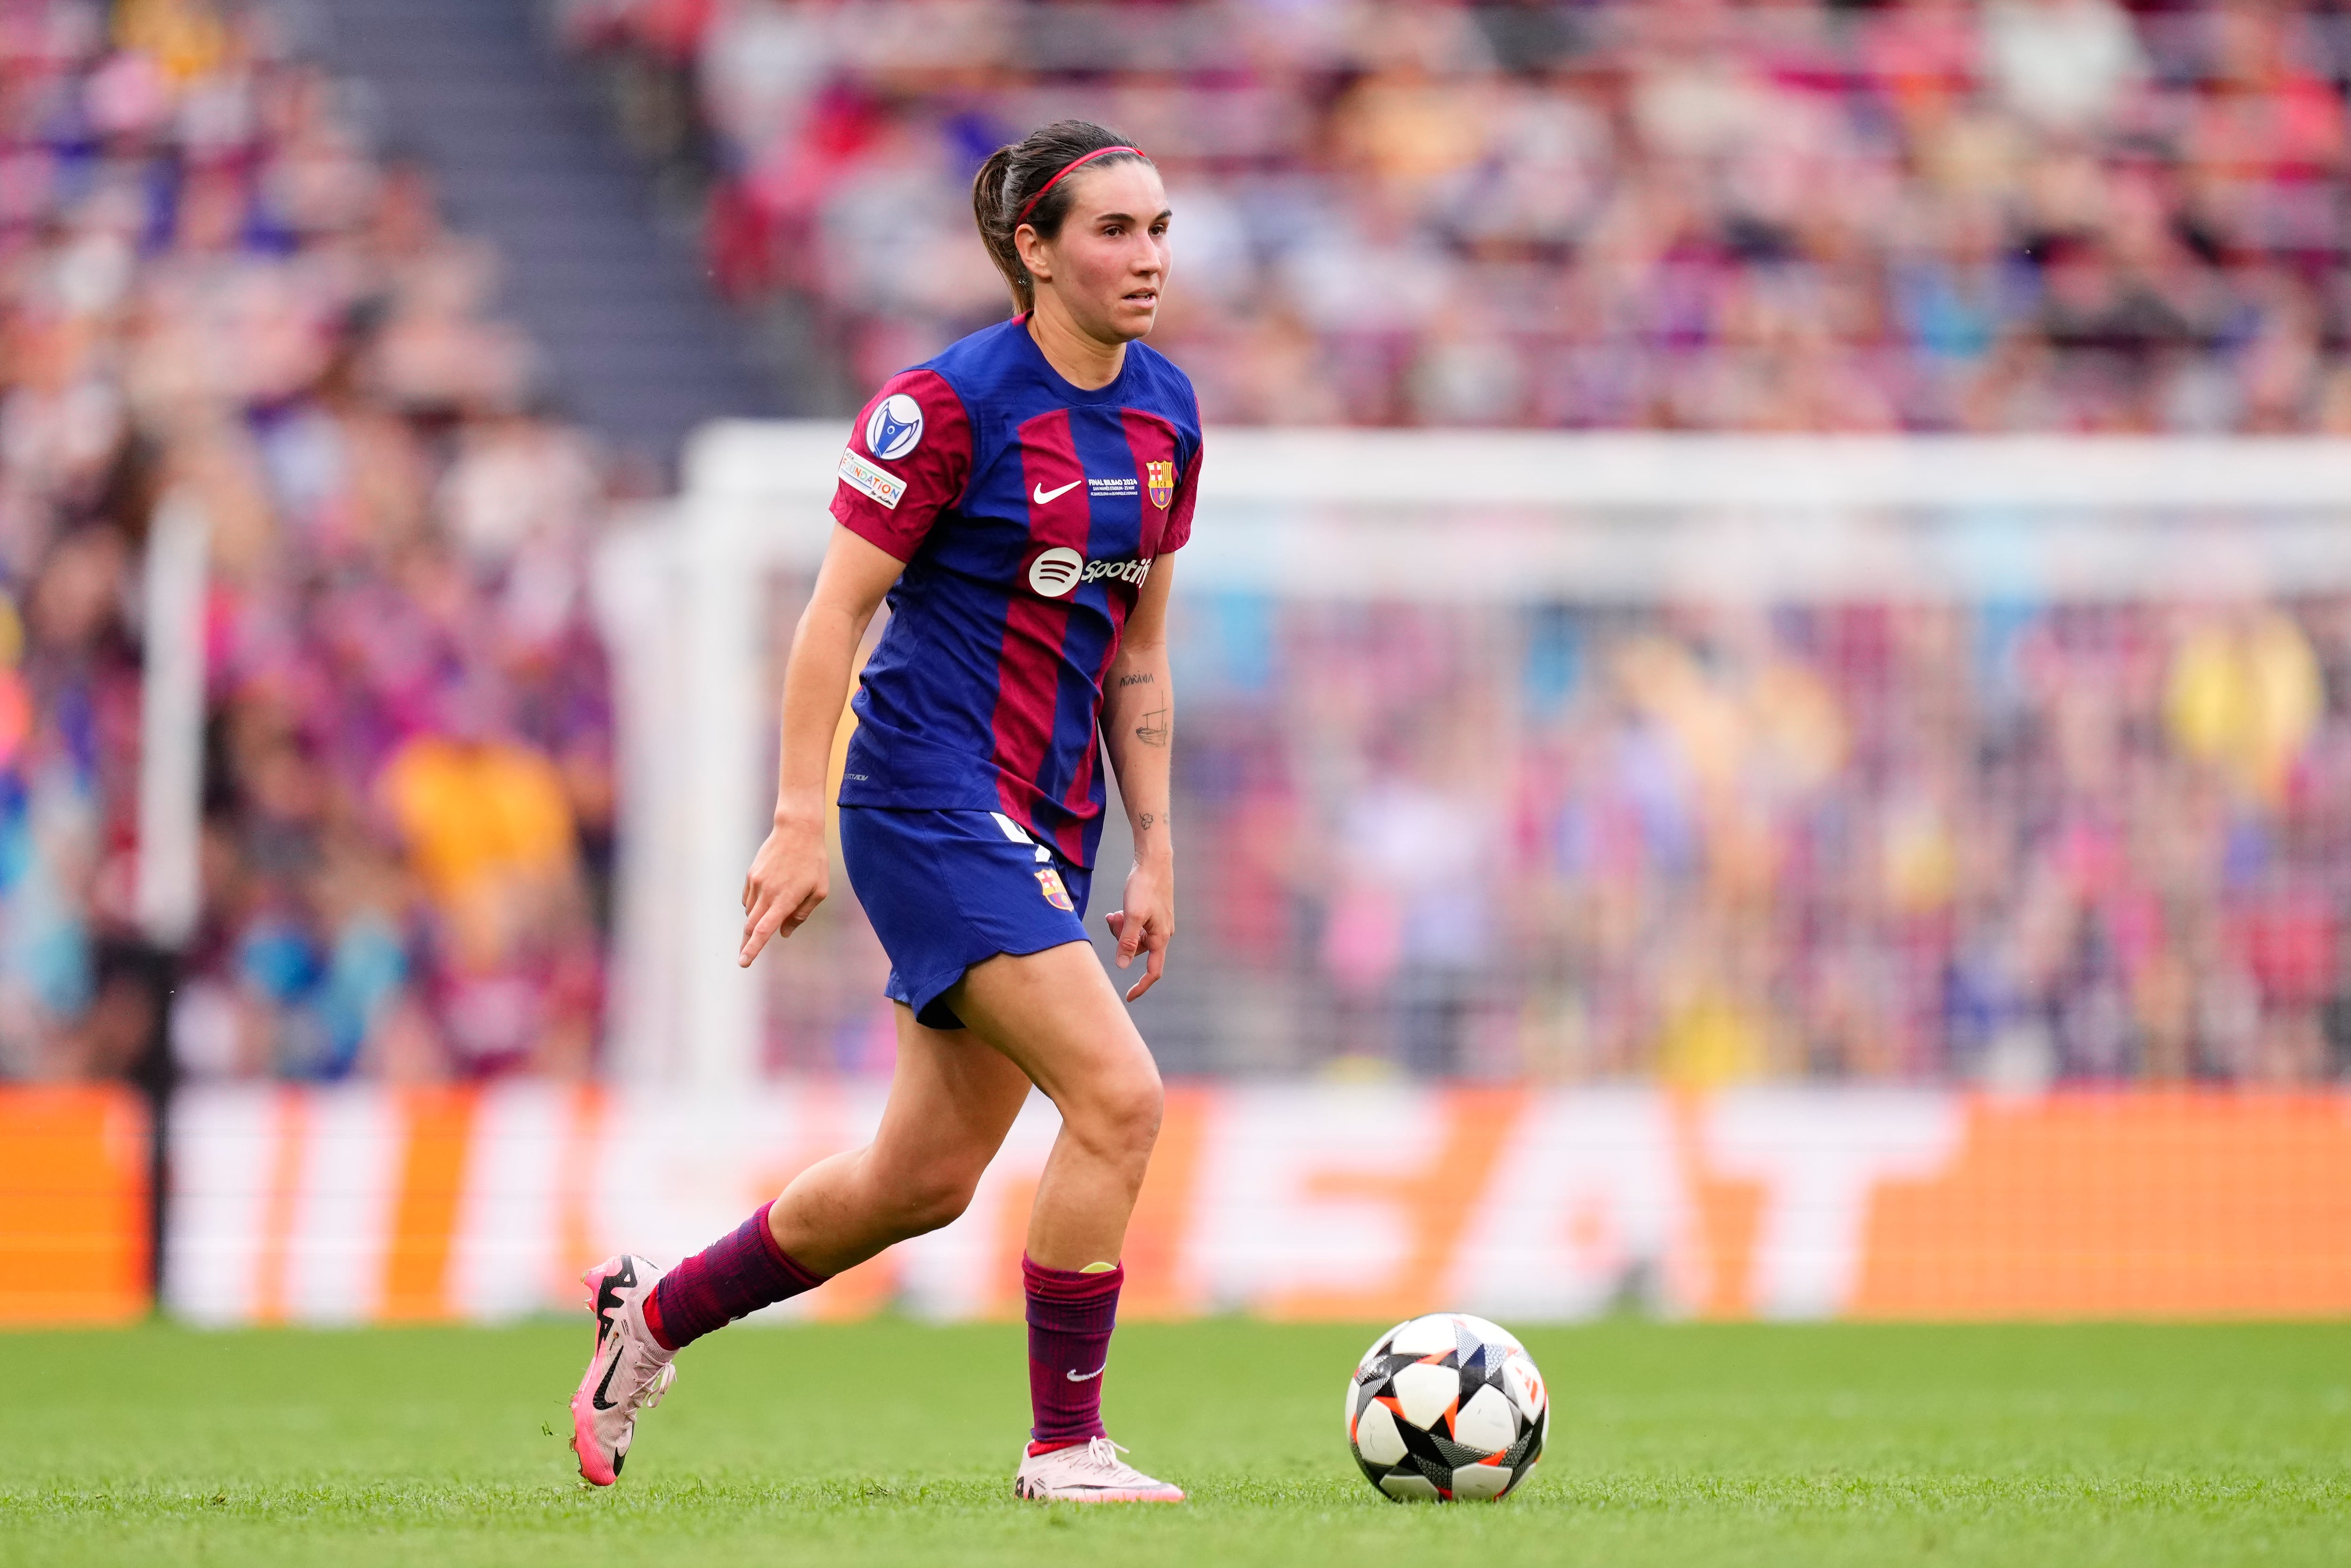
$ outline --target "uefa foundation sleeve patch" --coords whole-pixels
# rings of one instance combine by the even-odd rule
[[[852,451],[844,448],[838,467],[838,474],[842,480],[885,507],[896,509],[905,491],[905,483],[886,471],[862,460]]]
[[[837,522],[903,561],[911,561],[940,515],[955,505],[969,476],[973,455],[971,429],[959,396],[935,371],[918,369],[893,377],[868,404],[856,422],[836,467],[838,482],[831,510]]]

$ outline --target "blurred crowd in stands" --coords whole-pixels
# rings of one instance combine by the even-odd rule
[[[608,487],[599,454],[543,408],[529,346],[486,312],[498,278],[495,257],[443,227],[429,173],[378,149],[350,89],[287,51],[269,9],[204,0],[0,0],[0,1078],[153,1071],[163,1039],[182,1073],[432,1081],[514,1070],[586,1071],[599,1032],[612,797],[608,676],[586,608],[585,563]],[[169,967],[136,921],[142,555],[160,512],[187,506],[209,531],[201,916],[183,964]]]
[[[1344,0],[1111,5],[977,0],[548,0],[557,32],[598,74],[629,138],[699,220],[719,287],[827,370],[818,401],[850,409],[873,383],[1008,308],[969,228],[967,180],[985,152],[1047,119],[1097,118],[1155,154],[1174,196],[1177,277],[1154,339],[1195,377],[1210,421],[1734,430],[2351,433],[2346,116],[2351,15],[2265,1],[2131,6],[2106,0],[1459,5]],[[2351,1066],[2351,607],[1842,606],[1754,614],[1692,606],[1475,613],[1394,606],[1350,612],[1197,594],[1183,630],[1186,940],[1154,1038],[1176,1071],[1378,1061],[1420,1072],[1722,1081],[1757,1075],[2309,1081]],[[772,998],[779,1063],[852,1064],[880,1049],[861,1000],[879,956],[845,918],[829,959],[803,952]]]
[[[1178,598],[1172,651],[1183,707],[1176,779],[1183,933],[1146,1023],[1166,1071],[1336,1071],[1573,1082],[1655,1078],[1695,1086],[1772,1078],[1979,1083],[2021,1092],[2060,1082],[2308,1083],[2351,1071],[2351,599],[2217,605],[2085,603],[1564,606],[1315,604],[1198,590]],[[801,1071],[886,1063],[889,1034],[869,1001],[886,965],[854,911],[826,909],[770,971],[770,1061]]]
[[[1020,5],[1003,0],[546,0],[678,210],[695,213],[716,284],[794,353],[814,401],[850,408],[875,381],[1006,308],[967,218],[968,173],[994,144],[1064,113],[1103,119],[1155,153],[1176,199],[1179,270],[1159,340],[1196,379],[1211,421],[1776,430],[2287,431],[2351,429],[2344,103],[2351,26],[2332,11],[2251,4],[2130,10],[2104,0],[1850,5]],[[268,9],[209,0],[0,0],[0,1079],[151,1071],[157,1040],[183,1074],[413,1081],[592,1071],[602,1021],[615,812],[611,685],[586,587],[613,466],[547,405],[529,346],[496,319],[496,258],[443,226],[429,172],[378,145],[360,94],[289,50]],[[1732,1079],[2313,1081],[2351,1070],[2351,603],[1353,607],[1196,591],[1179,605],[1185,936],[1153,1026],[1170,1071],[1364,1066],[1474,1077]],[[162,953],[137,913],[143,566],[159,516],[180,505],[209,529],[202,914],[184,956]],[[844,895],[768,967],[774,1066],[869,1071],[888,1061],[878,948]]]
[[[2246,607],[2067,604],[1492,610],[1269,608],[1263,600],[1208,595],[1189,605],[1179,650],[1186,740],[1179,751],[1187,960],[1219,971],[1202,998],[1206,1036],[1308,1059],[1360,1052],[1425,1072],[1583,1078],[1649,1073],[1700,1084],[1763,1076],[1978,1081],[2026,1088],[2058,1080],[2313,1082],[2351,1067],[2351,601]]]
[[[1224,4],[1023,4],[1019,0],[547,0],[566,39],[602,69],[632,138],[702,210],[710,264],[727,292],[830,358],[835,404],[1005,310],[1003,288],[970,236],[967,181],[985,152],[1044,120],[1077,113],[1115,127],[1156,157],[1174,195],[1176,278],[1155,338],[1196,379],[1211,421],[1772,430],[2273,431],[2351,428],[2351,298],[2342,281],[2351,15],[2274,0],[2126,6],[2115,0],[1890,0],[1886,3],[1426,4],[1426,0],[1224,0]]]

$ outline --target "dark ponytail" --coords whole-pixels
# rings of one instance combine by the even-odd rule
[[[1055,179],[1077,161],[1107,149],[1122,149],[1088,161],[1087,169],[1126,162],[1150,162],[1142,153],[1127,149],[1123,136],[1088,120],[1066,120],[1036,130],[1020,141],[998,149],[981,165],[973,185],[973,211],[985,247],[1012,292],[1018,312],[1034,309],[1035,286],[1020,261],[1013,236],[1023,222],[1046,240],[1055,238],[1071,208],[1073,181]]]

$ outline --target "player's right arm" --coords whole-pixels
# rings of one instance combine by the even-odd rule
[[[746,916],[737,964],[748,967],[772,936],[790,936],[829,894],[825,787],[858,648],[874,613],[938,517],[961,493],[971,465],[971,433],[959,398],[937,373],[918,369],[891,379],[859,415],[838,470],[840,480],[831,510],[837,522],[807,607],[796,628],[784,678],[778,799],[771,830],[747,875],[742,900]]]
[[[832,746],[838,733],[857,650],[874,613],[904,564],[846,528],[835,528],[806,610],[795,630],[783,685],[778,793],[772,825],[747,873],[742,898],[746,917],[738,964],[747,967],[773,935],[789,936],[813,913],[830,892],[824,795]]]

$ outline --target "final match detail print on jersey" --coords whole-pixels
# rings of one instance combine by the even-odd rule
[[[1155,560],[1188,538],[1202,444],[1196,400],[1183,372],[1141,341],[1129,343],[1121,376],[1101,390],[1080,390],[1051,370],[1019,318],[961,340],[931,361],[890,379],[855,421],[831,511],[841,525],[906,564],[890,596],[891,620],[864,672],[841,797],[843,805],[1002,811],[1077,866],[1092,866],[1105,799],[1096,735],[1102,687],[1129,612]]]

